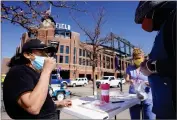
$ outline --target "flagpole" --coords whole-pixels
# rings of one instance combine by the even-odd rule
[[[49,11],[50,9],[50,15],[52,11],[52,5],[50,3],[50,7]]]
[[[20,38],[20,42],[19,51],[21,54],[22,50],[22,38]]]

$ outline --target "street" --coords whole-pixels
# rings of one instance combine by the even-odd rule
[[[94,85],[90,84],[85,87],[68,87],[68,91],[69,89],[74,95],[71,96],[71,99],[74,99],[79,97],[90,96],[93,94],[93,86]],[[130,119],[129,111],[128,109],[126,110],[121,113],[117,115],[117,119]],[[61,112],[60,117],[60,119],[79,119],[75,117]],[[1,119],[10,119],[8,115],[7,115],[5,111],[1,110]],[[123,85],[123,92],[127,92],[128,90],[128,85]],[[119,94],[120,89],[118,88],[111,88],[110,91],[117,91]],[[3,105],[3,102],[1,102],[1,105]],[[99,89],[98,92],[100,91]],[[3,109],[3,106],[2,107]]]

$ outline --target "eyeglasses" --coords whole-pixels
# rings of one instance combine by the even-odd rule
[[[49,54],[45,52],[44,53],[43,51],[42,56],[49,57]]]

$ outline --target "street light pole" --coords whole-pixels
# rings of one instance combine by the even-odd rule
[[[74,80],[76,77],[76,73],[77,65],[76,67],[77,59],[77,52],[75,44],[75,35],[74,37],[74,78],[75,76]],[[71,54],[71,53],[70,52],[70,54]]]
[[[118,45],[120,53],[120,61],[121,61],[120,66],[120,81],[121,79],[120,89],[121,93],[123,91],[122,84],[122,74],[121,70],[122,66],[122,59],[121,59],[122,57],[121,49],[120,45],[119,45]],[[111,41],[112,45],[113,55],[114,57],[114,49],[115,51],[114,44],[114,39],[115,37],[113,33],[111,31]],[[119,44],[119,42],[117,43]]]
[[[122,57],[122,53],[120,51],[120,61],[121,61],[120,66],[120,76],[121,80],[120,89],[121,93],[123,91],[122,88],[122,71],[121,73],[122,65],[122,59],[121,59]]]

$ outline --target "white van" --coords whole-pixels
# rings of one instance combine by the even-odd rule
[[[76,87],[77,86],[84,86],[88,85],[88,79],[86,78],[77,78],[73,80],[72,79],[69,85],[70,86]]]
[[[112,86],[116,87],[114,86],[119,87],[120,87],[121,81],[121,79],[114,78],[116,77],[114,76],[103,76],[100,80],[96,80],[97,89],[98,88],[99,88],[101,84],[106,84],[106,83],[110,85],[110,87],[114,87]]]

